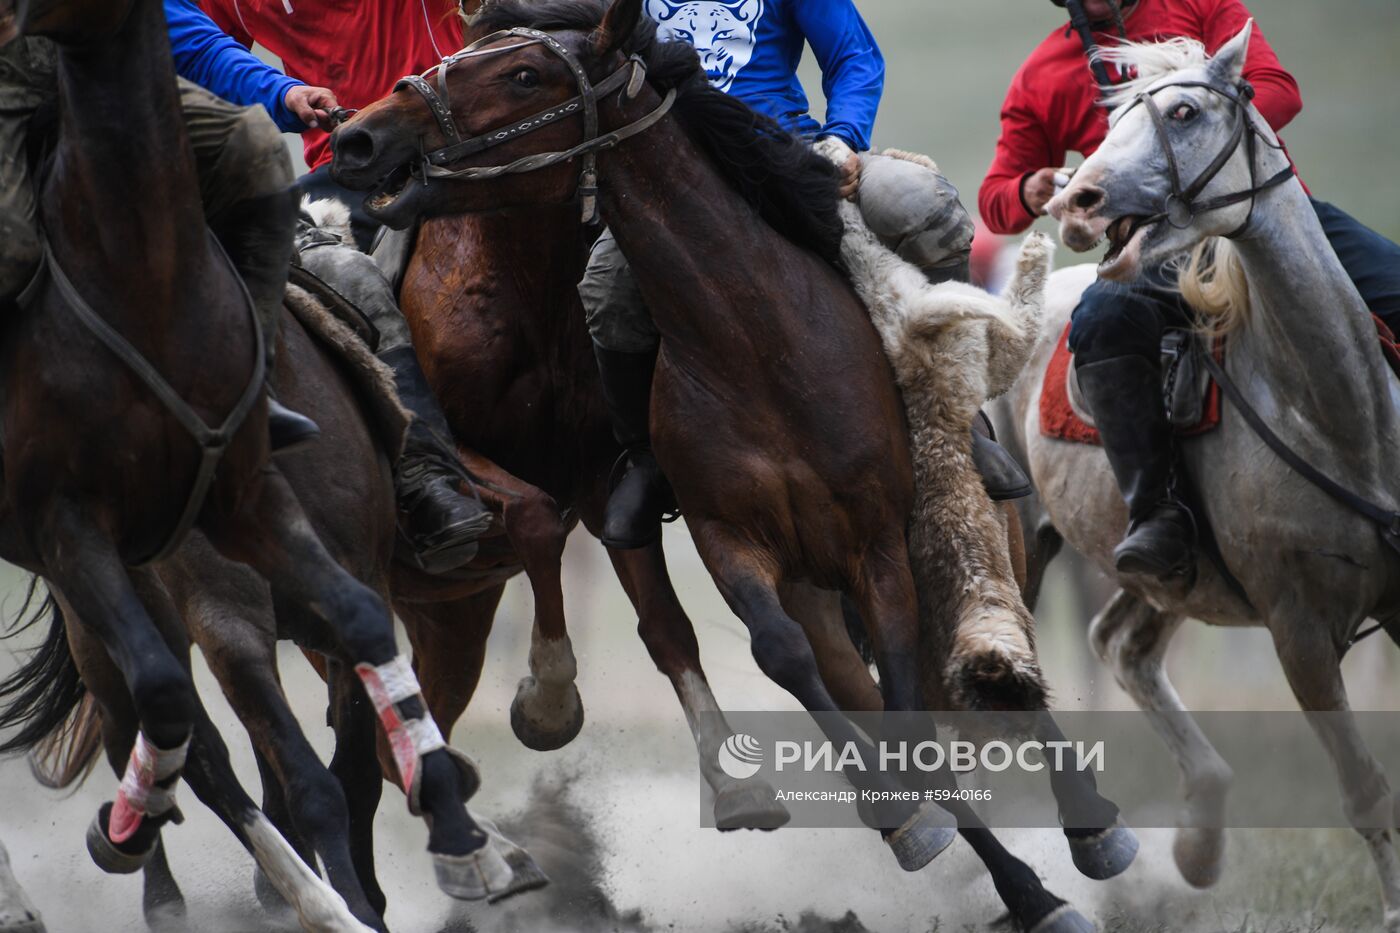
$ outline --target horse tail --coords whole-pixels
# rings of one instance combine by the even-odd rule
[[[39,580],[33,577],[17,622],[4,637],[11,637],[48,618],[49,626],[45,639],[19,668],[0,682],[0,729],[18,727],[18,731],[0,746],[0,754],[25,751],[32,752],[31,767],[39,783],[52,788],[68,787],[91,771],[101,748],[100,711],[81,680],[67,640],[63,613],[51,594],[36,602]]]
[[[1182,296],[1203,320],[1205,333],[1212,338],[1233,333],[1248,322],[1251,309],[1247,278],[1236,247],[1229,239],[1211,237],[1203,241],[1194,248],[1179,269],[1178,286]]]

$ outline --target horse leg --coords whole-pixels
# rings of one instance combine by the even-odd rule
[[[1388,933],[1400,933],[1400,862],[1394,844],[1393,830],[1395,821],[1391,791],[1384,770],[1363,741],[1350,708],[1340,670],[1340,657],[1329,633],[1344,629],[1320,624],[1315,615],[1301,614],[1270,620],[1276,651],[1294,694],[1304,712],[1322,714],[1308,716],[1309,722],[1332,760],[1341,785],[1345,815],[1368,845],[1381,885],[1384,930]]]
[[[836,591],[824,590],[808,584],[784,585],[779,592],[785,610],[802,625],[814,652],[822,679],[843,710],[877,712],[884,709],[883,698],[866,662],[856,649],[848,632],[840,594]]]
[[[258,742],[253,740],[254,755],[263,791],[261,809],[271,823],[303,861],[316,870],[315,854],[307,842],[298,833],[281,781],[271,763],[258,746]],[[259,868],[254,871],[254,893],[266,913],[274,916],[289,911],[291,906],[283,899],[267,876]],[[244,722],[245,730],[249,726]]]
[[[438,885],[447,895],[462,899],[479,899],[510,885],[510,869],[489,836],[472,820],[463,803],[480,785],[477,769],[464,755],[447,745],[428,711],[412,668],[397,649],[391,619],[383,601],[335,562],[315,535],[288,483],[274,467],[269,467],[228,526],[206,531],[214,545],[229,558],[248,564],[271,584],[275,602],[301,608],[330,626],[327,641],[338,646],[340,656],[352,664],[375,705],[389,740],[411,813],[425,815]]]
[[[1225,801],[1234,773],[1210,743],[1187,710],[1167,676],[1163,662],[1168,643],[1183,621],[1179,616],[1165,614],[1121,590],[1090,624],[1089,640],[1097,656],[1111,667],[1117,680],[1144,713],[1177,762],[1182,774],[1185,803],[1173,848],[1174,859],[1184,879],[1197,888],[1211,887],[1220,877],[1225,842],[1223,827]]]
[[[174,800],[174,789],[184,763],[196,703],[193,681],[160,632],[140,598],[113,543],[86,523],[79,508],[59,505],[35,535],[53,589],[61,593],[69,618],[95,634],[119,672],[132,701],[140,727],[114,803],[102,805],[87,834],[89,852],[100,867],[109,872],[130,873],[140,869],[152,854],[161,825],[178,815]]]
[[[387,907],[387,899],[377,879],[373,843],[373,822],[382,795],[383,781],[378,755],[377,718],[372,705],[359,686],[358,677],[340,661],[328,660],[326,674],[329,696],[329,720],[335,734],[335,749],[328,769],[339,781],[347,805],[350,854],[357,877],[372,909],[382,918]]]
[[[0,933],[44,933],[45,929],[38,910],[34,906],[14,875],[10,866],[10,857],[2,842],[0,842]]]
[[[471,450],[462,450],[463,463],[472,474],[504,491],[501,518],[507,538],[520,560],[532,590],[534,613],[528,673],[520,682],[509,712],[514,735],[527,747],[539,751],[555,750],[569,744],[578,734],[584,722],[584,710],[576,684],[577,665],[566,627],[561,579],[561,559],[569,530],[555,501],[548,494],[505,472],[497,465]]]
[[[425,699],[436,720],[444,724],[450,738],[451,730],[466,708],[477,687],[484,662],[487,641],[504,586],[500,584],[455,601],[401,605],[400,612],[414,648],[414,665],[422,680]],[[481,824],[499,848],[513,874],[508,885],[489,894],[491,903],[549,884],[548,877],[528,853],[503,835],[493,823],[482,818]]]
[[[874,647],[886,710],[904,714],[919,708],[919,684],[913,659],[917,657],[917,596],[907,560],[874,560],[865,562],[865,573],[852,592]],[[1094,927],[1070,905],[1045,889],[1035,871],[1007,850],[966,802],[954,799],[940,805],[956,822],[959,834],[970,844],[991,875],[995,888],[1018,927],[1036,933],[1085,933]],[[928,803],[887,839],[904,869],[918,870],[952,841],[934,830],[946,830],[946,822],[934,818],[938,810]],[[955,790],[957,781],[951,771],[941,770],[925,777],[915,775],[932,789]],[[896,717],[895,732],[905,732],[914,724]],[[899,736],[917,742],[934,736],[928,734]],[[902,541],[888,553],[900,554]]]
[[[83,627],[75,612],[61,594],[55,591],[54,595],[64,619],[68,621],[67,635],[72,653],[84,683],[98,704],[102,746],[109,763],[118,777],[122,775],[139,729],[136,713],[119,671],[93,633]],[[156,933],[173,933],[187,929],[187,911],[184,898],[173,876],[159,835],[156,844],[143,869],[143,915],[148,927]]]
[[[700,663],[698,645],[692,625],[675,592],[667,570],[661,540],[641,549],[625,550],[608,549],[616,574],[638,614],[638,632],[656,668],[670,680],[683,710],[697,750],[701,774],[715,794],[714,813],[717,828],[723,831],[742,829],[772,830],[788,823],[791,814],[776,799],[775,790],[765,782],[753,779],[739,781],[722,772],[717,762],[722,744],[732,733],[715,698]]]
[[[1117,806],[1099,794],[1092,770],[1064,770],[1051,768],[1048,775],[1058,805],[1065,834],[1075,866],[1084,876],[1101,881],[1114,877],[1131,867],[1139,848],[1139,842],[1134,832],[1120,821]],[[1051,714],[1045,710],[1036,716],[1036,738],[1043,743],[1066,742],[1066,738]]]
[[[224,689],[225,696],[255,745],[266,795],[273,808],[267,815],[274,828],[278,828],[278,816],[291,831],[280,833],[307,865],[314,868],[318,854],[330,885],[343,897],[350,912],[365,926],[383,930],[382,912],[371,905],[363,889],[350,851],[348,806],[340,783],[323,765],[308,742],[288,704],[277,679],[273,645],[257,640],[243,645],[239,654],[225,650],[205,651],[207,660]],[[271,880],[263,871],[257,877],[264,906],[277,902],[263,886]]]

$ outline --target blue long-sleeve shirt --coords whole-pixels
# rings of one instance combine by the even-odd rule
[[[884,61],[875,40],[851,0],[646,0],[646,12],[659,23],[661,38],[686,41],[695,47],[712,83],[802,136],[837,136],[858,152],[869,148],[884,81]],[[796,74],[805,45],[810,45],[822,72],[827,106],[825,124],[820,124],[809,114],[809,102]]]
[[[303,84],[263,62],[237,41],[226,34],[191,0],[163,0],[177,74],[231,102],[244,106],[262,105],[282,131],[298,133],[308,128],[285,104],[285,95],[291,87]]]

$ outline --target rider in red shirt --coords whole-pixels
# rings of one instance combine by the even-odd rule
[[[310,84],[330,88],[342,107],[359,108],[387,95],[402,75],[420,73],[463,46],[460,10],[455,0],[360,0],[348,3],[323,0],[199,0],[212,19],[245,46],[257,42],[281,58],[286,74]],[[417,360],[410,333],[391,288],[371,258],[318,231],[308,231],[300,239],[299,267],[324,280],[362,310],[377,328],[377,357],[392,369],[400,399],[413,415],[402,452],[394,463],[399,527],[422,569],[441,573],[461,566],[476,554],[476,540],[491,519],[477,500],[461,493],[461,474],[451,442],[452,430]],[[305,158],[312,170],[296,182],[303,196],[341,201],[350,210],[353,233],[361,250],[367,250],[378,227],[363,211],[363,195],[342,188],[329,177],[329,139],[327,133],[312,129],[304,134]]]
[[[224,31],[245,45],[259,43],[281,59],[285,73],[310,85],[332,88],[342,108],[358,109],[387,95],[401,76],[420,73],[464,45],[458,4],[452,0],[363,0],[353,3],[328,3],[323,0],[199,0],[201,6]],[[297,182],[303,193],[318,198],[333,197],[351,207],[353,230],[360,248],[367,250],[377,227],[362,211],[363,194],[356,196],[335,184],[329,177],[329,135],[319,129],[303,133],[305,161],[311,171]]]
[[[1054,0],[1070,9],[1072,23],[1054,30],[1032,53],[1014,77],[1001,112],[1002,127],[994,159],[979,191],[979,207],[985,224],[995,233],[1017,233],[1029,226],[1056,192],[1054,178],[1070,151],[1090,156],[1103,141],[1109,124],[1098,85],[1112,85],[1122,78],[1111,64],[1091,62],[1086,53],[1090,47],[1182,37],[1199,40],[1211,54],[1241,30],[1251,15],[1237,0]],[[1114,555],[1119,571],[1168,576],[1183,572],[1194,560],[1195,526],[1184,504],[1168,491],[1172,471],[1171,430],[1164,410],[1160,377],[1160,341],[1165,327],[1189,327],[1193,316],[1177,290],[1172,272],[1160,268],[1145,271],[1141,281],[1127,287],[1099,280],[1087,289],[1073,315],[1069,339],[1081,393],[1094,415],[1105,451],[1129,508],[1130,527]],[[1400,325],[1400,248],[1330,204],[1312,201],[1330,243],[1370,309],[1394,329]],[[1257,91],[1253,104],[1276,131],[1282,129],[1303,107],[1297,86],[1256,26],[1249,43],[1244,75]]]

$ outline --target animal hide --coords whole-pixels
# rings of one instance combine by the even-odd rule
[[[907,532],[919,599],[921,669],[924,680],[924,700],[929,709],[1000,710],[1044,709],[1047,693],[1035,651],[1033,618],[1022,602],[1009,556],[1005,518],[987,496],[971,455],[970,424],[985,401],[1008,390],[1026,363],[1038,335],[1053,250],[1048,237],[1035,232],[1022,243],[1015,274],[1004,297],[993,296],[970,285],[954,282],[931,285],[920,270],[884,247],[862,221],[858,206],[843,200],[840,209],[845,228],[840,252],[847,274],[869,312],[894,371],[906,408],[915,473],[915,504]],[[908,159],[908,154],[891,151],[885,154]]]
[[[396,461],[403,448],[412,416],[399,399],[391,370],[373,354],[356,333],[343,323],[309,292],[297,286],[288,284],[283,303],[315,340],[330,350],[349,376],[363,408],[392,462]]]

